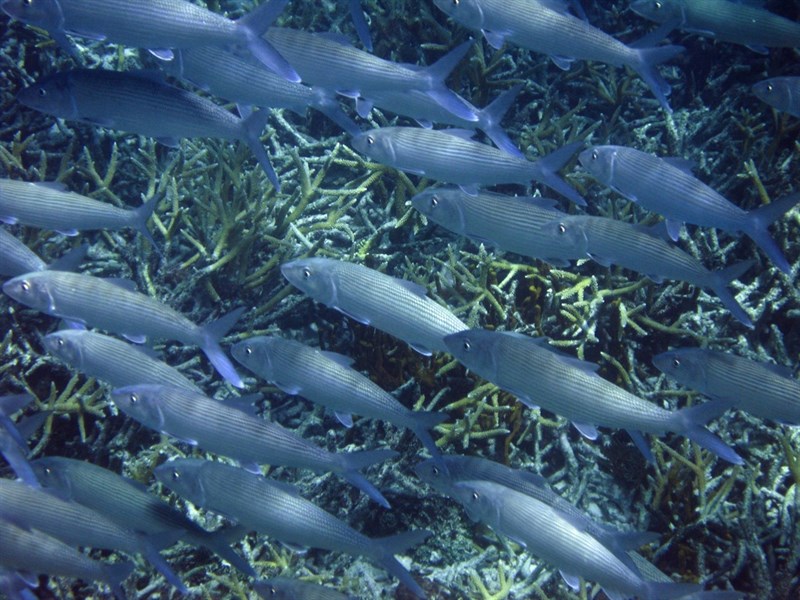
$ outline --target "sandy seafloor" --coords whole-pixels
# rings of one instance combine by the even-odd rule
[[[675,580],[707,582],[709,588],[740,590],[756,600],[800,598],[800,533],[798,499],[800,440],[797,430],[732,412],[710,426],[746,459],[744,467],[731,467],[678,436],[650,439],[658,464],[648,467],[625,433],[605,430],[595,443],[585,441],[566,421],[523,408],[510,395],[484,388],[476,398],[467,396],[481,381],[443,355],[425,359],[397,340],[310,301],[287,284],[276,267],[283,261],[310,253],[355,261],[423,284],[470,325],[517,330],[562,341],[568,352],[601,364],[601,375],[658,404],[676,408],[701,399],[668,382],[650,362],[653,355],[678,345],[706,345],[795,368],[800,357],[799,212],[796,208],[770,230],[792,265],[791,275],[780,274],[747,238],[690,226],[679,243],[713,269],[751,258],[757,263],[732,289],[757,326],[750,331],[731,318],[714,296],[680,282],[653,283],[633,273],[586,262],[565,270],[472,243],[423,220],[406,201],[430,182],[362,163],[347,147],[347,138],[321,114],[311,111],[307,118],[276,111],[263,136],[284,189],[277,196],[244,146],[209,140],[184,141],[176,151],[132,135],[51,119],[16,104],[14,95],[37,76],[75,66],[65,53],[35,31],[0,18],[0,176],[34,181],[59,179],[76,192],[133,206],[155,190],[166,194],[150,227],[163,255],[134,233],[87,232],[76,238],[20,227],[9,228],[48,261],[84,241],[91,245],[82,271],[95,275],[132,278],[140,288],[203,323],[241,305],[249,309],[223,345],[260,333],[280,334],[352,356],[357,367],[406,404],[447,411],[451,419],[435,433],[445,452],[483,456],[542,473],[554,489],[598,519],[622,529],[647,529],[661,533],[660,543],[641,552]],[[760,206],[757,178],[772,199],[797,190],[800,173],[799,119],[776,113],[750,93],[750,85],[768,76],[799,75],[797,50],[782,49],[763,56],[742,47],[675,32],[670,39],[687,50],[660,70],[673,87],[668,118],[639,78],[627,70],[580,62],[564,73],[542,56],[513,48],[495,54],[482,40],[447,81],[479,107],[516,82],[525,86],[503,125],[530,159],[572,140],[619,144],[695,161],[697,176],[744,209]],[[459,506],[423,485],[412,474],[421,446],[409,432],[362,418],[348,431],[321,409],[250,378],[248,390],[264,392],[263,410],[269,417],[333,451],[394,447],[402,456],[366,472],[394,506],[386,511],[336,477],[276,468],[271,475],[298,484],[303,495],[372,537],[424,526],[435,534],[402,559],[432,598],[491,598],[504,584],[510,598],[584,598],[600,592],[586,585],[581,595],[569,591],[557,571],[470,521]],[[37,396],[36,410],[54,409],[45,431],[32,438],[33,455],[78,456],[152,485],[151,470],[169,457],[200,453],[152,432],[108,408],[104,386],[72,373],[45,353],[39,336],[58,327],[57,321],[2,298],[0,302],[0,394],[29,390]],[[315,549],[300,555],[252,533],[238,546],[262,575],[308,577],[361,598],[410,597],[386,573],[360,559]],[[365,2],[378,56],[426,65],[470,35],[427,1]],[[255,597],[249,583],[207,551],[178,544],[164,554],[198,598]],[[649,216],[592,179],[572,160],[561,174],[589,200],[588,212],[638,220]],[[345,2],[292,1],[282,24],[318,31],[340,28],[354,38]],[[583,2],[591,23],[629,43],[653,28],[618,2]],[[196,348],[160,342],[154,347],[212,395],[222,399],[231,392]],[[130,597],[170,598],[179,595],[142,561],[125,585]],[[133,68],[140,64],[138,50],[89,43],[83,52],[89,66]],[[103,597],[108,588],[41,577],[41,598]],[[800,21],[799,2],[773,1],[768,7]],[[368,126],[394,123],[394,116],[374,111]],[[210,527],[219,521],[189,507],[192,515]],[[242,8],[230,1],[211,8],[239,13]],[[525,193],[521,185],[497,188],[507,193]]]

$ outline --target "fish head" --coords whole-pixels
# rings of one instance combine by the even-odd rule
[[[456,21],[465,27],[476,30],[482,29],[484,25],[484,16],[481,4],[481,0],[434,0],[434,4],[441,10]]]
[[[455,483],[452,490],[452,497],[462,504],[471,520],[477,522],[482,522],[491,526],[498,522],[502,503],[503,492],[508,490],[504,486],[484,480],[468,480]]]
[[[578,219],[565,216],[561,218],[545,224],[540,229],[539,234],[544,242],[549,246],[557,248],[559,252],[563,252],[570,256],[585,256],[588,252],[588,240],[585,229],[582,222]]]
[[[437,491],[445,495],[451,496],[452,487],[454,482],[446,464],[447,457],[438,457],[425,460],[415,465],[414,470],[418,478],[432,487]]]
[[[62,460],[57,457],[45,457],[30,462],[31,467],[37,479],[42,487],[58,491],[62,499],[72,499],[72,481],[69,476],[68,467],[62,464]]]
[[[471,329],[452,334],[444,337],[444,342],[451,354],[468,369],[491,381],[495,379],[498,369],[496,357],[496,347],[500,334],[492,331],[481,329]]]
[[[583,167],[596,179],[607,185],[612,184],[614,177],[614,170],[618,149],[616,146],[596,146],[583,151],[579,155],[579,161]]]
[[[206,502],[206,496],[202,476],[202,468],[207,461],[200,459],[174,459],[161,465],[154,470],[154,475],[159,482],[180,496],[199,506],[204,506]]]
[[[85,332],[81,330],[62,330],[46,335],[43,339],[43,344],[48,352],[70,366],[81,369],[83,364],[83,356],[82,352],[83,348],[80,342],[80,338]]]
[[[35,25],[47,30],[56,30],[62,28],[63,15],[61,9],[57,0],[2,0],[0,3],[0,8],[8,15],[12,18],[28,24]]]
[[[467,233],[462,201],[463,191],[456,187],[440,187],[427,189],[413,197],[411,201],[413,207],[432,221],[454,232],[464,235]]]
[[[315,300],[329,306],[335,306],[337,298],[337,291],[333,268],[338,261],[322,258],[307,258],[290,261],[281,265],[281,272],[290,283]]]
[[[689,348],[671,350],[660,354],[653,357],[653,364],[666,375],[681,384],[695,389],[702,392],[705,388],[706,374],[704,355],[701,349]]]
[[[790,109],[792,104],[792,96],[790,87],[783,78],[772,78],[756,83],[752,88],[753,92],[759,99],[780,111],[786,111]]]
[[[272,347],[276,338],[263,336],[258,336],[237,343],[231,347],[231,353],[235,360],[248,369],[259,376],[268,381],[274,381],[274,370],[272,362]]]
[[[642,17],[658,23],[664,23],[670,21],[676,21],[676,24],[682,24],[685,20],[683,3],[682,0],[634,0],[629,7],[633,12]]]
[[[115,405],[124,413],[150,428],[161,431],[165,422],[161,406],[165,399],[166,386],[149,384],[126,386],[112,390],[111,398]]]
[[[69,72],[62,72],[38,80],[18,93],[17,100],[26,107],[61,118],[76,119],[80,118],[70,82]]]
[[[303,596],[303,588],[299,587],[301,584],[297,581],[279,578],[267,579],[259,581],[253,583],[253,587],[259,595],[263,598],[271,600],[294,600]]]
[[[58,312],[52,293],[47,271],[24,274],[9,280],[3,284],[3,291],[9,296],[22,304],[46,314],[54,315]]]
[[[393,132],[394,128],[390,127],[374,129],[359,133],[352,138],[351,144],[354,149],[371,159],[381,164],[393,166],[396,164],[396,153],[395,153]]]

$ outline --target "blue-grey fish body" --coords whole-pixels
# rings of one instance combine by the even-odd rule
[[[232,466],[214,462],[189,459],[177,459],[161,465],[154,471],[159,481],[194,504],[233,518],[242,525],[286,543],[318,548],[364,557],[385,569],[400,580],[419,598],[424,598],[425,594],[409,573],[393,556],[424,541],[431,533],[425,530],[412,531],[382,539],[368,538],[282,484]]]
[[[455,484],[455,497],[464,507],[472,520],[481,522],[525,547],[527,551],[558,568],[567,581],[578,581],[578,576],[599,583],[610,598],[627,598],[633,596],[646,600],[664,600],[681,597],[700,590],[701,586],[694,584],[660,583],[645,581],[593,536],[572,524],[566,516],[551,506],[523,493],[490,481],[466,481]]]
[[[261,64],[240,56],[233,52],[211,47],[177,50],[175,60],[163,64],[162,68],[174,76],[182,78],[217,96],[236,102],[240,106],[253,106],[263,108],[281,108],[290,110],[302,116],[306,113],[309,106],[325,114],[351,135],[358,132],[359,128],[344,112],[330,91],[320,88],[313,88],[301,83],[290,81],[264,68]]]
[[[275,187],[279,189],[278,179],[259,138],[269,115],[268,111],[256,111],[246,119],[242,119],[207,99],[166,83],[161,73],[156,71],[136,71],[122,72],[98,69],[77,69],[57,73],[41,79],[19,93],[18,100],[26,106],[57,117],[152,137],[170,146],[176,146],[181,138],[208,137],[242,141],[247,144]]]
[[[435,5],[464,27],[483,33],[490,45],[498,49],[506,42],[550,56],[559,67],[568,68],[572,59],[599,61],[616,66],[628,66],[639,74],[665,109],[670,110],[666,99],[671,89],[655,69],[656,65],[671,59],[684,49],[680,46],[640,47],[626,45],[585,21],[570,14],[566,3],[537,0],[434,0]]]
[[[237,21],[233,21],[186,0],[1,0],[0,8],[13,18],[47,30],[59,44],[76,56],[75,46],[65,36],[69,33],[92,39],[103,39],[113,43],[149,49],[165,60],[173,59],[171,49],[207,46],[246,48],[257,59],[286,78],[299,81],[297,74],[280,54],[260,37],[282,10],[289,0],[270,0]]]
[[[729,0],[634,0],[629,8],[643,17],[662,24],[669,23],[675,28],[711,37],[720,41],[745,45],[761,53],[770,47],[800,47],[800,24],[768,11],[752,3]]]
[[[446,183],[457,184],[469,193],[476,194],[479,187],[508,183],[527,185],[533,180],[549,186],[579,205],[586,204],[580,195],[556,174],[583,143],[569,144],[535,162],[528,161],[523,157],[513,155],[488,145],[468,139],[472,132],[459,130],[436,130],[413,127],[383,127],[366,131],[352,138],[351,144],[355,149],[377,162],[400,170]]]
[[[198,387],[178,370],[155,358],[133,345],[112,337],[97,332],[77,329],[65,329],[46,335],[43,339],[43,343],[48,352],[58,358],[70,367],[115,387],[120,387],[144,383],[154,383],[174,386],[199,391]]]
[[[95,511],[75,502],[63,500],[37,488],[32,488],[23,482],[0,479],[0,519],[6,519],[25,527],[29,527],[56,538],[73,547],[85,546],[94,548],[118,550],[131,554],[142,553],[167,579],[171,584],[185,592],[186,588],[159,554],[153,540],[135,532],[135,523],[131,522],[127,528],[123,528]],[[177,537],[168,538],[168,543],[173,543]]]
[[[679,348],[657,355],[653,360],[656,367],[680,383],[713,399],[730,401],[735,407],[754,415],[792,425],[800,425],[800,382],[792,376],[789,369],[771,364],[757,362],[722,351],[694,348]]]
[[[358,470],[395,456],[396,452],[389,450],[380,450],[342,454],[329,452],[277,424],[247,413],[227,403],[211,399],[198,392],[163,385],[143,384],[116,389],[111,394],[111,398],[120,410],[150,428],[165,433],[214,453],[236,459],[251,469],[257,469],[257,465],[279,465],[312,470],[316,472],[333,472],[360,489],[379,504],[388,507],[388,502],[380,493]]]
[[[289,282],[316,301],[336,309],[357,321],[374,327],[406,342],[422,354],[448,351],[442,339],[447,335],[467,329],[466,325],[446,308],[426,296],[425,288],[412,282],[395,278],[364,266],[339,260],[315,257],[295,260],[281,265],[281,272]]]
[[[522,86],[518,85],[501,94],[481,110],[468,103],[478,120],[469,120],[461,118],[448,111],[423,92],[416,90],[381,90],[372,93],[372,99],[377,107],[416,120],[422,127],[429,128],[435,123],[463,129],[480,129],[492,140],[497,147],[512,155],[523,157],[523,155],[510,139],[501,126],[502,120],[516,98]]]
[[[558,266],[569,266],[569,261],[584,257],[580,252],[566,248],[562,245],[550,243],[542,230],[544,226],[567,215],[555,209],[555,201],[537,197],[516,197],[487,192],[472,195],[454,187],[429,188],[412,198],[412,205],[429,219],[455,233],[466,236],[479,243],[490,244],[502,250],[516,253],[524,256],[541,259]]]
[[[711,289],[719,298],[732,315],[748,327],[753,327],[752,321],[727,288],[728,283],[748,270],[754,261],[746,261],[718,271],[709,271],[697,259],[660,237],[656,230],[609,218],[583,215],[573,216],[565,215],[544,226],[542,236],[548,245],[563,247],[566,252],[573,251],[588,257],[605,266],[616,264],[645,275],[656,281],[667,279],[681,280],[699,287]]]
[[[156,300],[138,292],[126,289],[114,282],[84,274],[50,271],[41,271],[22,275],[7,281],[3,286],[3,291],[19,302],[44,313],[131,337],[145,336],[149,338],[177,340],[185,344],[198,345],[220,373],[235,386],[242,387],[242,382],[235,369],[219,345],[219,340],[234,324],[244,309],[238,309],[216,321],[203,326],[197,325],[180,313]]]
[[[113,588],[118,598],[124,598],[121,588],[121,582],[127,578],[134,569],[134,564],[129,562],[106,564],[92,559],[72,546],[40,531],[24,527],[0,517],[0,567],[16,571],[57,576],[73,577],[86,581],[105,581]]]
[[[672,412],[634,395],[602,378],[596,373],[597,365],[572,358],[554,350],[544,338],[535,338],[517,333],[492,331],[475,329],[454,334],[444,339],[451,353],[467,368],[501,388],[513,393],[527,406],[539,406],[567,418],[590,440],[597,437],[595,426],[623,428],[636,437],[641,431],[659,435],[669,431],[686,436],[728,461],[738,464],[744,462],[731,448],[704,427],[703,423],[717,416],[729,407],[728,403],[707,404]],[[648,457],[642,440],[634,437],[637,444]]]
[[[40,487],[39,482],[27,458],[29,451],[27,442],[11,418],[13,414],[23,409],[33,401],[33,397],[29,394],[18,394],[12,395],[0,396],[0,452],[19,479],[33,487]]]
[[[796,117],[800,117],[800,77],[794,76],[788,76],[786,77],[777,77],[764,80],[755,84],[752,89],[757,97],[777,110],[783,112],[785,112]]]
[[[620,146],[597,146],[581,152],[579,159],[582,165],[599,181],[646,209],[664,215],[667,220],[667,228],[672,239],[677,241],[681,222],[720,229],[733,233],[741,232],[749,236],[765,253],[776,266],[787,274],[791,268],[778,246],[768,233],[767,227],[800,201],[800,194],[796,193],[774,201],[770,204],[748,212],[736,206],[680,165],[666,159],[631,148]]]
[[[334,411],[341,422],[352,427],[352,414],[384,420],[399,426],[411,429],[434,457],[441,454],[428,431],[446,419],[446,414],[413,411],[405,407],[393,396],[359,372],[349,366],[350,360],[344,356],[320,350],[295,341],[278,337],[255,337],[240,342],[232,347],[231,352],[235,360],[259,376],[273,383],[286,393],[301,396]]]
[[[0,221],[12,224],[19,224],[58,231],[70,235],[75,235],[78,231],[104,229],[113,230],[133,228],[152,240],[146,225],[159,199],[156,195],[137,209],[124,209],[72,192],[66,191],[65,185],[55,182],[45,182],[35,183],[0,178]]]
[[[472,45],[471,41],[464,43],[428,67],[421,67],[388,61],[356,48],[344,40],[334,38],[330,35],[318,34],[292,29],[271,27],[264,36],[297,70],[304,82],[338,92],[346,96],[357,98],[360,114],[367,114],[372,107],[371,95],[372,91],[391,90],[418,90],[428,95],[447,110],[467,120],[477,120],[470,107],[456,94],[446,87],[444,80],[460,61]]]
[[[46,269],[47,265],[36,253],[31,250],[23,243],[4,229],[0,228],[0,275],[13,277],[22,274]]]
[[[112,471],[85,461],[60,457],[45,457],[33,461],[32,466],[42,487],[58,492],[62,498],[76,502],[97,512],[122,527],[130,527],[133,523],[137,531],[152,535],[170,532],[190,543],[207,547],[248,575],[255,576],[254,570],[229,547],[223,531],[210,532],[203,529],[182,513],[149,492],[143,486]]]
[[[350,597],[332,588],[313,583],[282,577],[278,577],[254,582],[253,586],[259,595],[266,600],[350,600]]]

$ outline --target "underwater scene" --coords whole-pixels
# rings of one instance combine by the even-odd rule
[[[0,596],[12,599],[110,598],[299,599],[800,599],[800,233],[800,3],[796,0],[239,0],[0,0],[0,516]]]

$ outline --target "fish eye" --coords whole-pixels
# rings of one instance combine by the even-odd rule
[[[558,228],[558,232],[561,234],[565,234],[567,230],[567,228],[564,223],[559,223]]]
[[[366,137],[366,140],[369,145],[370,145],[374,144],[375,140],[373,136],[370,135]]]
[[[470,351],[471,349],[471,344],[469,340],[464,340],[463,347],[464,350],[466,351]]]
[[[771,93],[774,89],[773,85],[770,83],[768,83],[766,87],[767,92],[769,92]]]
[[[663,6],[662,2],[657,0],[654,4],[654,7],[658,10],[660,10]]]
[[[458,6],[460,4],[460,0],[452,0],[452,2],[454,6]]]
[[[592,161],[593,160],[597,160],[598,158],[598,154],[597,150],[593,150],[591,154]]]
[[[681,366],[681,362],[679,358],[674,358],[672,362],[674,368],[678,368]]]
[[[438,197],[434,195],[434,196],[431,197],[431,206],[435,208],[438,205],[439,201]]]
[[[304,278],[307,279],[311,277],[312,273],[311,269],[308,267],[304,267],[302,273]]]
[[[475,491],[472,492],[472,497],[473,501],[477,501],[480,499],[480,495]]]
[[[20,282],[20,289],[24,292],[29,292],[31,288],[30,283],[26,280],[24,280]]]
[[[270,586],[269,591],[270,594],[273,595],[277,595],[278,590],[274,586]]]
[[[173,481],[177,481],[180,480],[181,476],[180,472],[178,470],[174,469],[173,469],[171,473],[171,477]]]
[[[48,476],[52,475],[52,469],[49,467],[45,467],[44,470],[44,474]]]
[[[129,396],[129,401],[131,405],[135,405],[138,401],[139,400],[137,395],[135,393],[131,393]]]
[[[439,471],[438,467],[434,466],[433,465],[432,470],[433,475],[437,476],[439,475]]]
[[[61,338],[57,338],[56,342],[59,347],[62,347],[64,344],[64,340]]]
[[[248,355],[252,355],[253,351],[252,347],[248,345],[246,346],[245,347],[245,353]]]
[[[45,88],[42,87],[38,89],[38,93],[40,97],[45,97],[47,94],[47,92]]]

